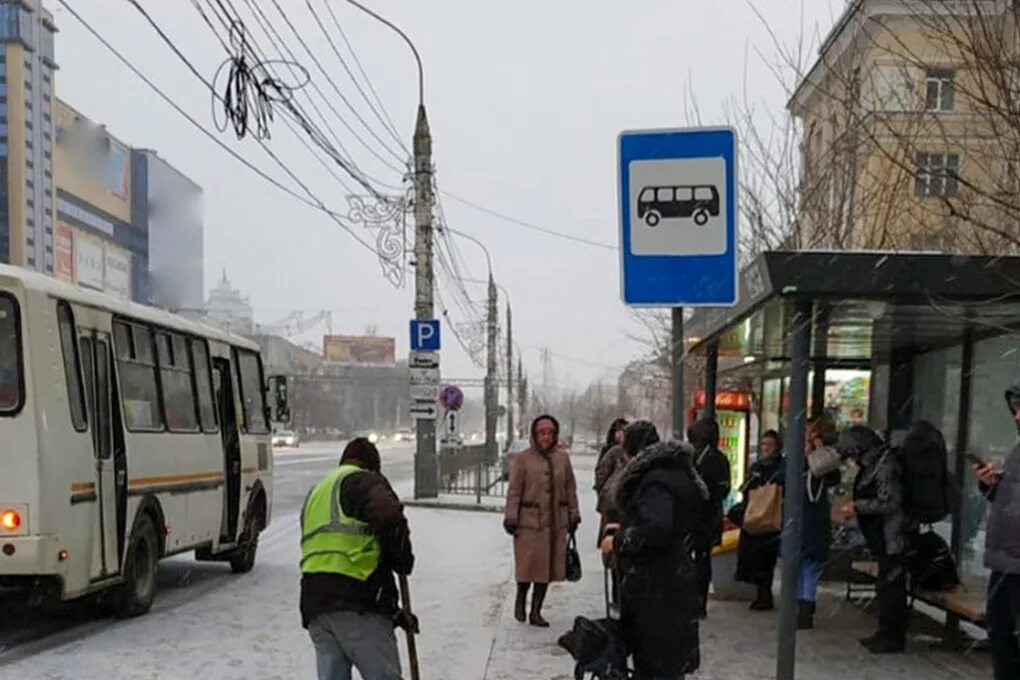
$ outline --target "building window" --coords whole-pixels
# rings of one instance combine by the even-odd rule
[[[956,71],[951,69],[932,69],[927,72],[926,79],[926,107],[927,111],[948,112],[953,111],[955,106],[955,87]]]
[[[937,154],[917,153],[917,173],[915,179],[915,195],[919,197],[928,197],[933,196],[948,197],[955,196],[958,192],[960,159],[958,154]]]

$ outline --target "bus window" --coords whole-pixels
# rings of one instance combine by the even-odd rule
[[[265,402],[260,362],[257,354],[249,351],[237,350],[235,354],[240,374],[241,389],[246,427],[246,431],[250,433],[265,433],[269,431],[265,416]]]
[[[676,190],[676,197],[677,201],[683,201],[685,202],[693,200],[693,191],[692,187],[677,187]]]
[[[710,201],[714,199],[714,193],[712,187],[697,187],[695,190],[695,198],[700,201]]]
[[[22,363],[18,309],[17,304],[13,297],[0,293],[0,415],[12,415],[21,409],[23,401],[21,363]]]
[[[210,376],[210,366],[206,341],[193,338],[190,342],[192,354],[192,359],[195,372],[195,380],[198,397],[199,412],[202,429],[206,432],[217,432],[217,420],[215,403],[213,399],[212,382]]]
[[[80,367],[80,361],[75,340],[76,333],[72,310],[66,302],[59,302],[57,309],[57,315],[70,410],[73,427],[79,432],[87,430],[87,417],[84,406],[83,391]]]
[[[656,201],[662,203],[668,203],[673,201],[673,188],[660,188],[657,190]]]
[[[157,333],[157,342],[161,381],[167,428],[172,432],[199,432],[197,408],[193,383],[193,374],[189,355],[185,349],[184,338],[175,334]]]
[[[122,400],[126,427],[132,431],[161,431],[163,426],[160,410],[156,370],[151,334],[148,329],[142,326],[135,326],[118,321],[114,325],[116,339],[120,342],[130,337],[132,341],[131,350],[118,346],[117,351]]]

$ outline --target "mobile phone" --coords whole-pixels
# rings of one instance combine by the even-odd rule
[[[986,465],[986,461],[985,461],[976,455],[972,453],[965,453],[965,458],[975,465],[982,466]]]

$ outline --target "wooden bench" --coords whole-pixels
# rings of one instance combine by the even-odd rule
[[[909,594],[912,600],[919,600],[929,605],[955,615],[961,619],[980,626],[985,627],[986,601],[984,594],[961,584],[952,590],[941,592],[916,588],[911,590]],[[854,593],[867,592],[874,593],[874,588],[878,578],[878,563],[873,561],[856,561],[851,564],[851,571],[863,578],[859,580],[847,581],[847,600],[851,599]]]

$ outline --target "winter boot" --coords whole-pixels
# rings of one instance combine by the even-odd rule
[[[514,613],[515,619],[519,622],[524,623],[527,617],[526,604],[527,596],[530,584],[526,582],[519,582],[517,585],[517,592]]]
[[[541,611],[549,584],[539,583],[534,584],[529,623],[534,626],[545,628],[551,625],[541,616]]]
[[[806,600],[798,600],[798,630],[808,630],[813,629],[814,613],[814,603]]]
[[[757,586],[757,595],[755,600],[751,603],[749,608],[753,611],[770,611],[774,609],[774,602],[771,588],[771,584],[765,584],[759,583]]]
[[[895,639],[881,635],[869,641],[863,641],[862,645],[869,651],[874,654],[889,654],[902,653],[905,649],[905,641],[901,639]]]

